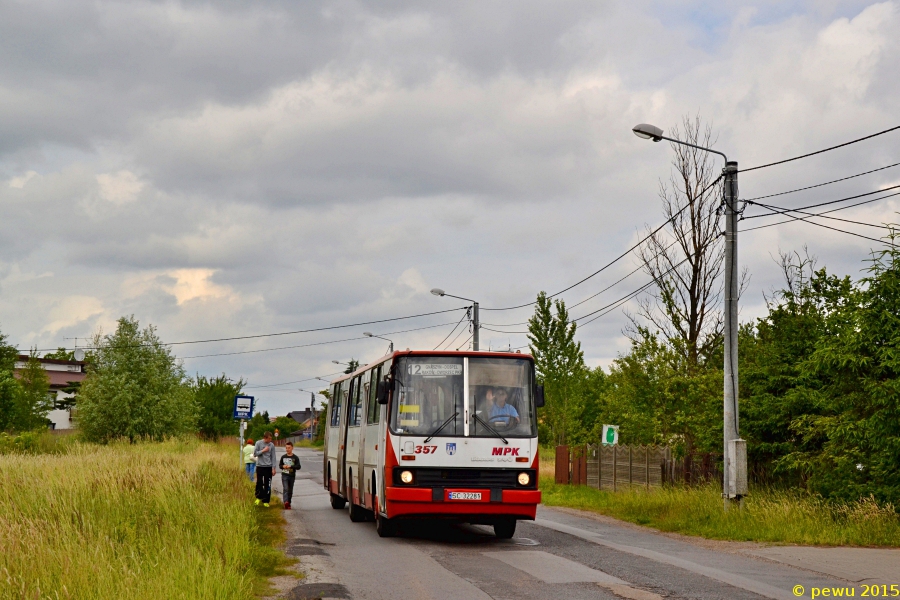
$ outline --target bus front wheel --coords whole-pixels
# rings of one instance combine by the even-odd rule
[[[376,511],[375,515],[376,525],[376,530],[379,536],[383,538],[395,536],[397,532],[396,523],[393,521],[383,516]]]
[[[515,533],[516,525],[516,520],[512,519],[506,519],[497,522],[493,525],[496,537],[500,539],[511,539]]]
[[[340,510],[344,508],[346,504],[346,500],[336,494],[332,493],[331,492],[330,497],[331,505],[333,509]]]

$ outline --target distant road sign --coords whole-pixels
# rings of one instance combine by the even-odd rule
[[[235,398],[233,414],[233,419],[252,419],[254,407],[255,402],[255,398],[252,396],[236,395]]]

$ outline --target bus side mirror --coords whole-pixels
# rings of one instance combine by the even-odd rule
[[[390,380],[385,381],[379,381],[377,385],[377,391],[376,396],[378,404],[388,404],[388,401],[390,389]]]
[[[544,407],[545,403],[544,386],[542,385],[535,385],[535,407]]]

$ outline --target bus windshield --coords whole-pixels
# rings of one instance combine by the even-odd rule
[[[474,358],[469,358],[468,370],[468,399],[471,416],[468,435],[478,437],[495,437],[498,433],[504,437],[531,437],[535,435],[535,420],[533,406],[533,387],[531,362],[525,359],[501,358]]]
[[[394,372],[395,390],[391,411],[390,429],[396,434],[445,437],[465,435],[464,415],[469,417],[468,436],[480,437],[534,437],[536,428],[533,400],[532,363],[527,359],[505,358],[421,357],[413,356],[400,358]],[[468,360],[468,390],[464,389],[464,369]]]
[[[428,436],[437,430],[446,420],[451,419],[438,435],[443,436],[462,436],[464,432],[463,365],[464,359],[460,357],[405,357],[400,360],[394,372],[396,385],[392,410],[391,429],[398,434]]]

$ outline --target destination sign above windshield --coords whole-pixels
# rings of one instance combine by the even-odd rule
[[[419,375],[427,377],[436,377],[455,376],[462,375],[463,367],[461,364],[448,364],[416,363],[408,365],[408,373],[411,375]]]

